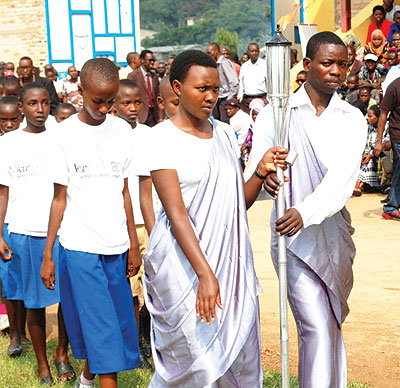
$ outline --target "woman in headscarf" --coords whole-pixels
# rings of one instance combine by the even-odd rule
[[[381,30],[377,29],[371,33],[371,42],[366,44],[364,51],[364,56],[370,53],[375,54],[378,58],[379,63],[384,65],[387,61],[386,55],[390,47],[390,43],[387,41],[385,36]]]

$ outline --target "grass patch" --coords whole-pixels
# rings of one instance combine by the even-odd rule
[[[44,388],[39,383],[36,371],[36,361],[34,352],[32,346],[28,346],[24,348],[24,353],[20,358],[12,359],[7,356],[7,348],[9,344],[9,340],[8,336],[0,336],[0,387],[5,388]],[[151,380],[152,372],[138,369],[119,373],[119,388],[146,388]],[[280,374],[272,371],[264,371],[264,388],[280,388]],[[53,364],[56,341],[54,340],[48,343],[47,352],[53,378],[57,377],[56,370]],[[78,375],[83,367],[83,361],[77,360],[70,356],[70,361]],[[357,383],[349,382],[347,388],[369,388],[368,386]],[[75,383],[61,383],[57,382],[54,387],[73,388]],[[291,388],[298,387],[297,377],[291,377]],[[96,387],[99,386],[97,381]]]

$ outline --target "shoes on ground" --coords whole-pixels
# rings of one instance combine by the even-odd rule
[[[400,221],[400,212],[398,211],[393,212],[391,213],[387,213],[384,211],[383,210],[382,215],[385,219]]]

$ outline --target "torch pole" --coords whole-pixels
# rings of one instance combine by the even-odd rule
[[[267,73],[267,93],[269,102],[272,108],[273,114],[275,134],[275,142],[277,146],[283,147],[284,143],[285,117],[288,105],[290,84],[290,48],[291,44],[283,35],[278,26],[274,36],[266,43]],[[282,388],[290,388],[289,362],[289,349],[287,295],[287,265],[286,236],[278,236],[278,265],[279,287],[280,323],[281,365]],[[278,220],[285,215],[284,171],[279,166],[277,169],[277,176],[281,184],[276,201],[276,215]]]
[[[280,334],[281,356],[282,388],[290,388],[289,362],[289,347],[288,324],[287,295],[287,267],[286,244],[286,236],[278,236],[278,265],[279,287],[280,322]],[[281,218],[285,212],[285,202],[283,185],[278,192],[278,196],[276,200],[277,218]],[[278,168],[277,174],[278,178],[281,182],[284,182],[284,174],[282,169]]]

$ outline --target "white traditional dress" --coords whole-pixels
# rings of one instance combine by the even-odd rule
[[[167,121],[154,128],[153,135],[155,146],[151,153],[150,171],[176,168],[183,197],[192,226],[204,255],[219,282],[223,310],[216,308],[216,320],[209,325],[202,323],[195,310],[198,281],[196,274],[172,233],[170,221],[162,208],[148,242],[148,250],[144,257],[144,270],[145,301],[152,318],[151,332],[153,356],[156,370],[149,387],[156,388],[170,387],[189,388],[262,388],[262,369],[261,365],[258,298],[259,288],[253,265],[253,259],[247,220],[242,175],[238,160],[237,144],[230,127],[222,123],[213,121],[213,139],[201,139],[186,133],[175,127],[172,122]]]
[[[303,85],[297,93],[291,96],[286,117],[286,147],[299,153],[296,162],[288,171],[290,182],[285,185],[286,208],[295,207],[302,216],[304,227],[294,236],[287,239],[288,277],[288,297],[297,326],[299,339],[299,388],[346,388],[347,375],[346,354],[341,330],[341,326],[349,311],[347,300],[353,284],[352,264],[355,254],[355,247],[351,238],[350,215],[344,207],[354,188],[367,134],[366,120],[358,110],[342,100],[334,92],[328,106],[319,117]],[[252,161],[247,174],[251,173],[266,150],[274,145],[274,134],[272,110],[268,105],[257,117],[253,138]],[[271,253],[276,270],[278,258],[277,234],[274,230],[276,215],[275,209],[271,217],[272,234]]]

